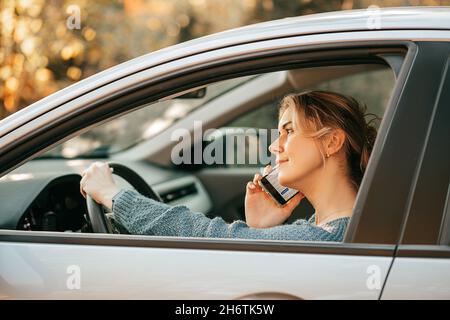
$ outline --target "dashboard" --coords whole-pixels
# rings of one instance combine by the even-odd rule
[[[92,232],[88,222],[86,199],[80,194],[79,187],[82,171],[96,160],[63,160],[47,159],[31,161],[6,175],[0,179],[0,229],[36,231],[79,232]],[[193,211],[208,214],[212,211],[213,206],[209,195],[199,179],[192,175],[186,174],[140,162],[120,162],[140,175],[161,197],[164,202],[173,205],[184,205]],[[115,174],[114,179],[120,188],[131,188],[130,184]]]
[[[57,181],[53,181],[48,185],[44,189],[31,204],[19,221],[16,229],[20,230],[37,231],[81,232],[90,232],[88,221],[85,216],[87,213],[86,199],[80,194],[79,187],[80,177],[68,176]]]

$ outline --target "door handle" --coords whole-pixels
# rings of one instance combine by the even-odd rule
[[[256,293],[251,293],[236,297],[234,300],[305,300],[301,298],[291,294],[278,292],[258,292]]]

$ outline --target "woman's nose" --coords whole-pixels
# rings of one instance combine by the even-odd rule
[[[280,143],[280,138],[277,138],[269,147],[269,151],[272,153],[280,153],[284,150],[283,149]]]

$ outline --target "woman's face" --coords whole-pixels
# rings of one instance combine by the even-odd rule
[[[295,119],[297,116],[293,107],[288,107],[283,113],[278,126],[279,138],[272,143],[269,150],[276,155],[276,160],[279,165],[279,170],[278,181],[281,185],[299,189],[303,184],[308,183],[323,165],[323,159],[316,140],[304,136],[302,128],[298,128],[298,123]]]

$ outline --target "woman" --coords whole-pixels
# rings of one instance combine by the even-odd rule
[[[322,91],[313,91],[300,94],[290,94],[281,101],[279,115],[279,137],[268,149],[275,154],[279,170],[278,180],[281,185],[301,191],[285,205],[281,207],[268,195],[262,190],[258,183],[262,176],[256,173],[253,180],[246,185],[245,210],[246,222],[238,221],[228,224],[221,218],[210,219],[201,213],[194,213],[184,206],[172,206],[149,199],[132,190],[119,190],[114,181],[109,167],[102,163],[95,163],[83,172],[83,177],[80,183],[80,190],[83,195],[89,194],[95,201],[111,209],[117,222],[124,226],[131,234],[148,234],[169,236],[264,239],[280,240],[327,241],[342,241],[348,223],[351,216],[356,196],[376,135],[376,129],[366,122],[363,107],[354,99],[337,93]],[[309,220],[300,219],[291,224],[282,225],[305,196],[316,210]],[[269,165],[264,172],[271,170]]]

